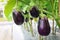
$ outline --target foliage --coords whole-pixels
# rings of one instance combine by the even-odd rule
[[[29,11],[31,8],[31,7],[35,5],[36,6],[40,9],[39,10],[43,12],[43,11],[47,13],[47,17],[51,19],[52,18],[54,18],[55,19],[58,26],[60,27],[60,23],[57,21],[60,20],[60,18],[58,16],[58,0],[16,0],[18,1],[14,0],[9,0],[5,6],[5,8],[4,12],[7,19],[10,20],[12,18],[9,18],[9,16],[12,11],[14,6],[16,5],[17,10],[21,10],[25,11],[25,10]],[[47,10],[42,9],[44,8],[47,8]]]

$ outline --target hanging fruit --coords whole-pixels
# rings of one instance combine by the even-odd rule
[[[50,32],[50,26],[48,20],[48,18],[46,17],[42,17],[44,18],[39,19],[38,24],[38,33],[43,36],[48,36]]]
[[[15,24],[19,25],[23,24],[24,20],[24,17],[20,11],[16,12],[18,11],[14,11],[13,14],[13,19],[15,23]]]
[[[33,6],[31,10],[30,9],[30,13],[32,17],[37,18],[39,15],[39,9],[38,11],[37,7]]]

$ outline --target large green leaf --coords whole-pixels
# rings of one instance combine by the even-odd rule
[[[16,0],[9,0],[5,6],[4,10],[5,18],[6,16],[7,20],[11,20],[12,18],[11,19],[10,14],[13,15],[11,13],[14,6],[15,6],[16,2]]]

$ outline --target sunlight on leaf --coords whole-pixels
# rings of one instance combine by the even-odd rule
[[[9,18],[10,14],[11,14],[12,10],[16,3],[16,0],[9,0],[5,6],[4,13],[7,19],[8,20],[12,18]]]

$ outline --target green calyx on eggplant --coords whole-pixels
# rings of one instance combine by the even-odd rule
[[[35,6],[34,5],[30,11],[30,15],[35,18],[37,18],[39,15],[39,11],[37,7]]]
[[[24,14],[27,15],[28,14],[27,9]]]
[[[25,18],[25,22],[28,22],[29,20],[29,13],[26,9],[24,13]]]
[[[31,20],[33,20],[32,16],[30,19]]]
[[[23,17],[22,12],[14,10],[13,13],[13,19],[16,25],[20,25],[24,23],[24,15]]]
[[[38,33],[43,36],[48,36],[51,30],[49,29],[51,29],[49,24],[48,19],[47,17],[42,17],[44,18],[39,19],[38,24]]]

